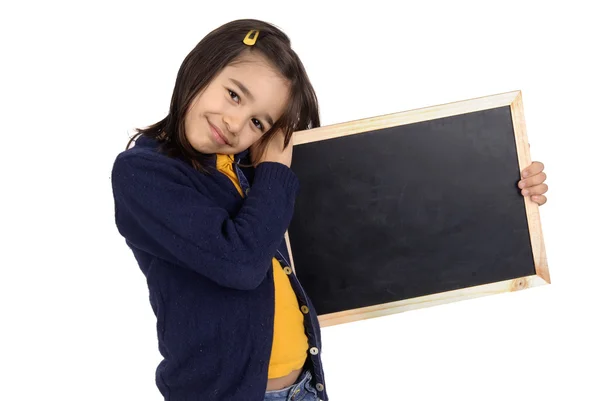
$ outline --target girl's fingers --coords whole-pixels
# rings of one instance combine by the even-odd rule
[[[537,186],[545,182],[547,178],[546,173],[542,172],[528,178],[524,179],[520,181],[518,186],[522,189]]]
[[[540,206],[544,205],[547,201],[547,197],[543,195],[536,195],[531,197],[531,200],[536,203]]]
[[[524,189],[521,192],[523,196],[532,196],[541,195],[545,194],[548,190],[548,185],[546,184],[542,184]]]
[[[535,161],[528,167],[524,169],[522,173],[524,178],[525,177],[530,177],[540,173],[544,170],[544,166],[543,163]]]

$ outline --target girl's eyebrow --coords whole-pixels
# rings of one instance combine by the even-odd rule
[[[238,86],[242,93],[252,101],[256,100],[255,99],[254,97],[245,85],[238,81],[232,78],[229,78],[231,82],[237,86]],[[273,120],[269,114],[265,114],[265,118],[270,125],[271,126],[275,125],[274,124]]]
[[[236,85],[238,86],[245,96],[246,96],[252,101],[256,100],[255,99],[254,97],[245,85],[238,81],[232,78],[230,78],[230,81]]]

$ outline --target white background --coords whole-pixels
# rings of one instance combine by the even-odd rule
[[[522,89],[532,159],[546,163],[549,203],[540,209],[552,285],[430,308],[323,329],[323,360],[331,400],[539,400],[543,399],[598,400],[599,348],[598,280],[598,163],[599,23],[591,1],[441,1],[351,2],[247,1],[25,2],[0,8],[2,181],[0,377],[2,400],[161,400],[153,375],[160,359],[145,279],[114,225],[110,172],[115,156],[124,148],[133,128],[154,123],[166,115],[177,70],[184,57],[204,35],[221,24],[237,18],[258,18],[277,24],[291,37],[319,95],[323,125]]]

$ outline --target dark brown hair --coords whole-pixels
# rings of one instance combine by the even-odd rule
[[[262,21],[251,19],[231,21],[212,31],[200,41],[184,60],[178,72],[173,92],[168,115],[160,121],[143,129],[136,129],[137,133],[130,139],[127,149],[140,134],[160,141],[160,150],[172,157],[179,157],[191,164],[197,170],[206,172],[207,162],[210,157],[195,150],[186,138],[184,120],[191,103],[198,93],[204,89],[221,70],[247,52],[260,52],[290,84],[290,98],[286,109],[281,117],[256,145],[256,152],[261,155],[272,136],[280,129],[285,133],[285,147],[289,144],[293,132],[320,126],[318,103],[316,95],[300,59],[292,48],[288,36],[275,26]],[[242,42],[250,30],[260,30],[259,38],[252,47]]]

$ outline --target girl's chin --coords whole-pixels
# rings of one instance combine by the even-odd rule
[[[205,154],[209,154],[216,153],[217,149],[215,144],[210,143],[209,141],[203,140],[201,138],[191,137],[188,135],[187,139],[192,148],[198,152]]]

